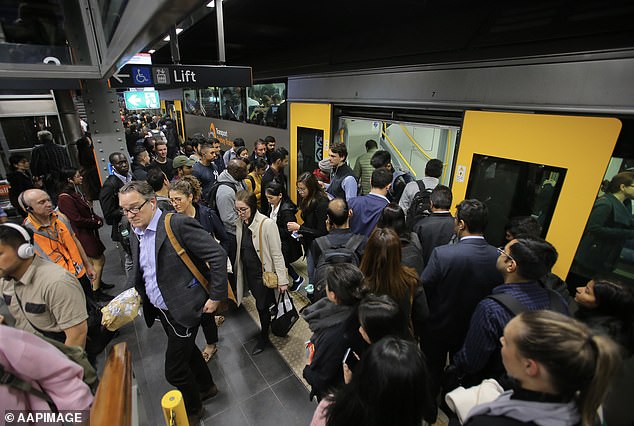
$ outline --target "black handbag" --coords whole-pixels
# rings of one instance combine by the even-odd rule
[[[286,291],[278,296],[277,302],[278,308],[278,316],[271,322],[271,330],[274,335],[280,337],[286,337],[290,330],[300,317],[294,305],[293,300],[288,291]],[[285,301],[285,297],[289,300],[291,305],[291,309],[287,309]],[[282,303],[281,312],[279,309],[280,301]]]

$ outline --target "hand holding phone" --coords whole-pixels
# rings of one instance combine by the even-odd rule
[[[343,363],[347,365],[352,372],[360,359],[358,355],[350,348],[348,348],[344,356]]]

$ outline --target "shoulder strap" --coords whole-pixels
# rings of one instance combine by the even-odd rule
[[[254,177],[250,175],[247,175],[247,179],[251,182],[252,190],[252,192],[256,190],[255,189],[256,186]]]
[[[418,180],[416,181],[420,192],[424,191],[426,190],[426,186],[422,180]]]
[[[350,250],[352,251],[356,251],[356,249],[360,246],[364,239],[362,235],[357,234],[353,234],[351,238],[346,242],[345,247]]]
[[[262,243],[262,231],[263,225],[265,220],[262,220],[259,227],[259,249],[260,257],[263,258]],[[260,262],[262,267],[262,272],[264,276],[265,269],[264,271],[264,267],[263,263],[265,262]]]
[[[174,213],[168,213],[165,218],[165,223],[166,232],[170,242],[180,258],[185,264],[190,271],[195,277],[203,286],[207,292],[209,292],[208,281],[195,265],[185,250],[180,244],[176,238],[171,227],[171,218]]]
[[[314,240],[317,244],[321,251],[321,255],[322,254],[326,253],[324,252],[329,249],[331,244],[329,238],[328,240],[327,236],[323,236],[318,238]],[[328,246],[326,246],[326,241],[328,242]],[[315,260],[318,261],[318,259]]]
[[[546,289],[549,295],[549,304],[550,310],[564,314],[568,314],[567,307],[560,296],[554,291],[550,289]]]
[[[44,392],[36,389],[29,383],[15,376],[14,374],[7,372],[2,364],[0,364],[0,384],[8,386],[19,390],[23,392],[31,394],[46,401],[51,409],[54,413],[58,413],[58,410],[53,400]]]
[[[487,298],[494,300],[498,303],[504,307],[514,315],[517,315],[528,310],[528,309],[515,298],[511,295],[507,293],[498,294],[490,295]]]

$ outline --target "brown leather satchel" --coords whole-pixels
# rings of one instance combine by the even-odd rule
[[[195,265],[185,250],[180,244],[176,238],[171,227],[171,217],[174,213],[168,213],[165,218],[165,226],[167,235],[173,247],[178,255],[190,271],[206,290],[209,294],[209,284],[206,278]],[[230,284],[228,284],[228,297],[236,303],[236,299]]]

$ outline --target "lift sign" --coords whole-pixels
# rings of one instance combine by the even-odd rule
[[[126,108],[129,110],[156,109],[160,109],[160,104],[159,95],[158,91],[129,91],[124,93]]]

